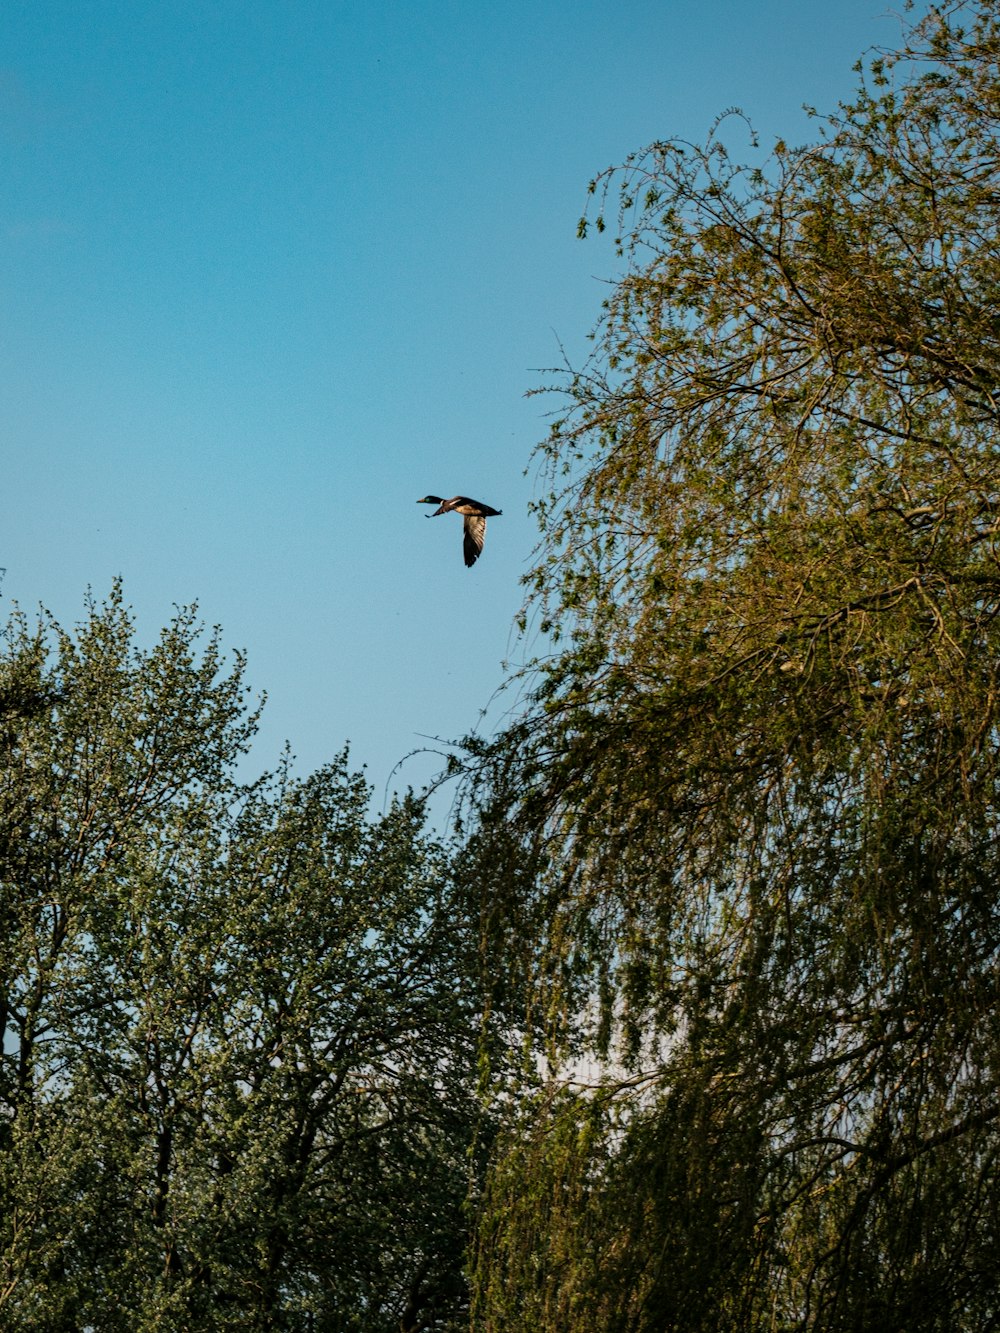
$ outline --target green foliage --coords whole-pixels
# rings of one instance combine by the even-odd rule
[[[6,1039],[0,1066],[0,1321],[5,1329],[171,1329],[448,1330],[465,1326],[464,1215],[476,1121],[473,1080],[478,1023],[467,981],[472,939],[443,848],[423,837],[421,805],[408,799],[373,821],[367,814],[369,789],[341,758],[303,781],[283,771],[252,784],[238,783],[234,768],[254,732],[240,658],[227,665],[215,633],[203,644],[193,612],[181,611],[149,651],[140,650],[118,588],[105,606],[92,605],[76,634],[12,618],[0,667],[0,913],[0,999]]]
[[[996,1250],[1000,1235],[1000,931],[998,818],[1000,659],[1000,321],[1000,5],[987,0],[934,11],[803,149],[779,144],[770,160],[738,164],[724,145],[743,121],[723,119],[703,148],[661,141],[593,184],[601,215],[614,214],[624,271],[606,304],[592,360],[560,386],[566,403],[540,457],[552,489],[539,505],[544,549],[529,582],[533,610],[554,641],[529,710],[476,765],[474,854],[491,870],[483,930],[525,986],[564,1091],[524,1089],[492,1177],[477,1266],[477,1326],[491,1330],[988,1330],[1000,1319]],[[605,1062],[598,1089],[573,1088],[574,1062],[586,1048]]]

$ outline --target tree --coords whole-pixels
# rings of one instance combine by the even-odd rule
[[[599,229],[610,204],[624,270],[605,306],[591,362],[561,383],[565,406],[540,452],[550,491],[538,508],[544,540],[528,607],[554,644],[524,717],[474,756],[472,855],[491,870],[483,929],[519,970],[563,1073],[551,1085],[522,1091],[495,1164],[478,1246],[476,1324],[484,1330],[989,1329],[999,1324],[1000,1112],[998,754],[1000,535],[1000,213],[1000,4],[984,0],[937,8],[908,32],[900,52],[872,60],[854,101],[820,124],[816,143],[741,165],[725,146],[745,124],[725,117],[703,147],[660,141],[593,183]],[[583,1049],[609,1061],[589,1091],[565,1072]]]
[[[0,1321],[6,1329],[170,1329],[449,1330],[465,1324],[464,1208],[477,1123],[473,1084],[478,1022],[468,982],[472,936],[442,847],[424,837],[422,805],[409,797],[375,820],[368,817],[369,788],[341,757],[303,781],[284,768],[253,783],[240,782],[235,769],[255,730],[240,659],[225,664],[217,631],[203,645],[194,610],[181,611],[150,650],[142,650],[118,588],[74,633],[13,617],[3,657],[0,882],[3,919],[0,993],[6,1038],[0,1069]]]

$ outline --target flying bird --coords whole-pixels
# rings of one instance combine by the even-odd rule
[[[470,568],[477,560],[483,549],[487,516],[498,516],[503,512],[464,496],[457,496],[447,500],[429,494],[416,503],[439,505],[432,517],[451,512],[455,512],[464,516],[464,537],[463,548],[465,565]]]

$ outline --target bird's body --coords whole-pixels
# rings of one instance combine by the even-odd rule
[[[503,512],[464,496],[456,496],[447,500],[437,496],[427,496],[417,502],[423,504],[434,504],[439,506],[431,517],[446,513],[454,512],[464,516],[464,539],[463,546],[465,565],[470,568],[482,552],[485,534],[487,516],[498,516]]]

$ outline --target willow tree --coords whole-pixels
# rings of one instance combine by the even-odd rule
[[[541,453],[548,494],[538,506],[543,538],[529,609],[553,643],[524,716],[478,758],[476,848],[489,891],[484,928],[522,978],[563,1077],[518,1097],[483,1218],[476,1278],[478,1328],[493,1330],[978,1329],[1000,1325],[1000,752],[1000,3],[944,5],[907,31],[900,50],[860,66],[856,98],[817,124],[816,142],[796,150],[780,142],[758,163],[741,117],[723,119],[704,147],[659,141],[593,183],[594,206],[580,228],[614,226],[623,269],[604,308],[591,361],[557,386],[564,404]],[[589,1050],[603,1062],[585,1090],[579,1060]]]

